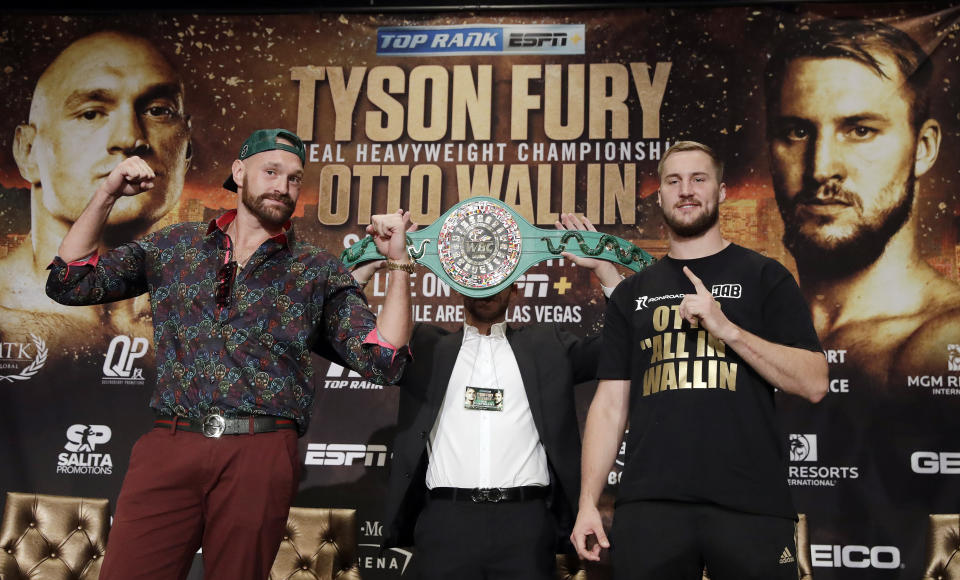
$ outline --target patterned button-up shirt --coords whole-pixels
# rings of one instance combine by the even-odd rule
[[[224,231],[235,215],[234,210],[207,224],[178,223],[86,260],[68,264],[58,257],[52,262],[45,292],[54,300],[65,305],[88,305],[123,300],[149,291],[153,320],[158,380],[149,405],[162,415],[177,415],[198,420],[212,412],[225,415],[262,414],[296,419],[301,434],[307,427],[313,398],[311,350],[336,354],[347,365],[369,380],[385,385],[397,382],[409,356],[406,346],[396,350],[377,338],[375,318],[347,268],[329,252],[295,240],[292,230],[269,239],[258,248],[243,268],[238,268],[230,286],[228,304],[219,307],[215,297],[220,267],[231,260],[231,241]]]

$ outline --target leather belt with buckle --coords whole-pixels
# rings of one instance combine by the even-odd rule
[[[155,420],[155,427],[170,428],[168,429],[200,433],[209,438],[218,438],[224,435],[252,434],[277,431],[283,429],[296,429],[296,422],[291,419],[269,416],[252,415],[236,417],[224,417],[218,414],[212,413],[205,416],[199,421],[192,420],[181,417],[163,417]]]
[[[429,490],[430,499],[442,499],[456,501],[470,501],[474,503],[492,503],[525,501],[546,498],[549,492],[549,488],[545,486],[520,486],[522,487],[499,488],[464,488],[438,487]]]

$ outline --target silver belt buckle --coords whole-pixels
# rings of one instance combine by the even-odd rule
[[[216,414],[207,414],[202,420],[202,433],[205,437],[214,438],[218,438],[225,432],[225,420],[223,416]]]

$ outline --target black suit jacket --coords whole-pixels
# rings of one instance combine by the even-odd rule
[[[535,424],[547,456],[551,480],[551,492],[548,503],[558,522],[558,542],[563,542],[569,534],[575,519],[579,493],[580,461],[580,434],[575,405],[574,385],[595,378],[600,342],[597,336],[583,339],[547,325],[536,325],[516,329],[508,327],[506,335],[516,358]],[[394,442],[392,464],[385,506],[385,547],[413,545],[413,528],[426,500],[425,476],[427,464],[426,442],[438,415],[463,338],[463,330],[451,333],[436,326],[417,324],[410,342],[413,359],[407,366],[400,383],[401,388],[397,435]]]

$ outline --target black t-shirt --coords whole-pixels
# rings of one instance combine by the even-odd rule
[[[735,352],[701,328],[695,328],[679,316],[678,309],[684,294],[696,292],[681,268],[687,265],[713,294],[727,318],[745,330],[774,343],[816,351],[821,349],[807,305],[791,273],[778,262],[732,243],[716,255],[690,260],[666,258],[619,284],[606,310],[599,379],[631,379],[629,421],[625,465],[617,502],[652,499],[710,503],[745,512],[795,518],[795,513],[787,484],[786,443],[775,421],[774,388],[747,365]]]

